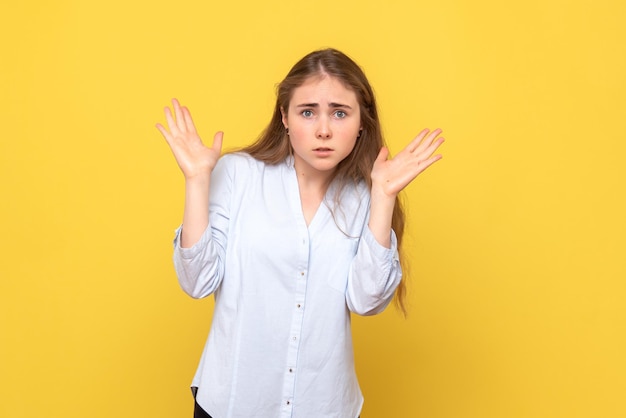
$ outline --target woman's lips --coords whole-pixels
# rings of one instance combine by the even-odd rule
[[[322,147],[317,148],[313,149],[313,151],[317,156],[322,157],[328,156],[332,154],[333,150],[330,148]]]

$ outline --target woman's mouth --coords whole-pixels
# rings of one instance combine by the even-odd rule
[[[319,157],[325,157],[330,155],[333,151],[331,148],[324,147],[321,147],[313,149],[314,153]]]

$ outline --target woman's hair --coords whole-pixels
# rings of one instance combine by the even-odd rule
[[[334,173],[334,180],[340,189],[348,183],[364,181],[370,190],[372,184],[370,175],[375,161],[381,148],[385,145],[380,124],[374,93],[362,69],[351,59],[340,51],[333,49],[324,49],[310,53],[297,62],[277,88],[277,100],[270,123],[255,142],[241,150],[268,164],[277,164],[284,161],[293,152],[286,129],[282,122],[282,111],[287,112],[294,91],[312,77],[320,77],[326,75],[342,82],[344,86],[355,93],[359,104],[362,130],[353,150],[344,160],[339,163]],[[392,227],[397,237],[398,249],[400,251],[404,229],[405,217],[400,199],[396,198],[392,220]],[[405,280],[402,280],[396,291],[395,298],[396,305],[406,316],[406,308],[405,304],[406,290]],[[404,266],[404,259],[401,255],[401,261]]]

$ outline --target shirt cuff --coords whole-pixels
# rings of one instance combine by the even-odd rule
[[[375,257],[384,260],[399,262],[399,255],[397,245],[397,238],[395,232],[391,230],[390,242],[391,244],[389,249],[380,244],[376,239],[368,226],[366,226],[364,233],[362,236],[362,238],[366,243]]]
[[[207,244],[210,238],[210,225],[208,225],[200,238],[192,247],[186,248],[181,247],[180,243],[183,225],[180,225],[175,231],[175,236],[173,242],[174,247],[175,251],[179,254],[182,259],[191,259],[198,255]]]

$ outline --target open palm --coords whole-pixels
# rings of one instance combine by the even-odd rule
[[[431,132],[426,128],[399,153],[395,157],[388,159],[389,153],[388,149],[383,147],[380,152],[374,164],[371,175],[373,185],[381,187],[383,192],[390,197],[396,195],[422,172],[435,162],[442,158],[441,154],[433,155],[440,145],[444,142],[444,138],[439,136],[442,132],[439,128]]]
[[[155,125],[167,142],[174,155],[176,160],[186,179],[191,179],[196,177],[209,175],[215,166],[220,156],[222,144],[223,132],[216,132],[211,148],[205,146],[197,132],[190,113],[186,107],[181,106],[177,100],[173,98],[172,102],[174,115],[169,107],[165,108],[165,116],[169,130],[160,124]]]

